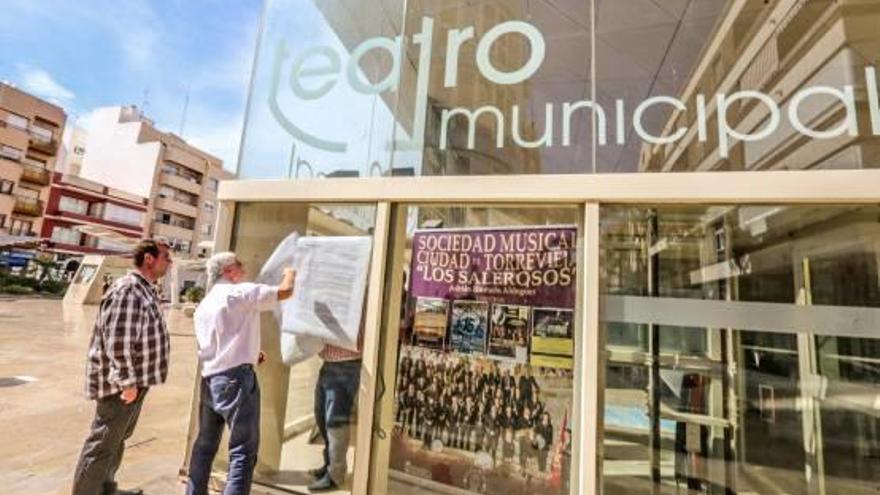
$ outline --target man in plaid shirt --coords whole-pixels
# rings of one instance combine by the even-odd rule
[[[151,240],[142,240],[133,252],[136,269],[118,280],[103,297],[93,331],[87,362],[87,397],[96,401],[96,413],[76,467],[72,495],[135,495],[143,492],[118,490],[114,477],[120,465],[124,449],[124,442],[133,434],[148,388],[166,381],[170,354],[169,337],[160,307],[160,301],[152,284],[164,275],[172,262],[167,244]]]

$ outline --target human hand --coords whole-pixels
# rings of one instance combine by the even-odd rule
[[[282,301],[292,296],[294,288],[296,272],[293,268],[285,267],[283,270],[283,278],[278,287],[278,300]]]
[[[121,392],[120,397],[122,401],[125,405],[129,405],[133,403],[138,398],[139,392],[137,387],[130,387],[125,389]]]

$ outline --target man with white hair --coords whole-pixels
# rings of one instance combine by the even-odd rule
[[[293,296],[295,273],[291,268],[285,268],[282,282],[276,287],[244,281],[246,274],[242,264],[233,252],[224,252],[213,255],[207,263],[209,290],[193,315],[202,371],[199,423],[199,433],[192,451],[187,495],[207,495],[211,468],[219,446],[225,423],[229,428],[229,465],[225,495],[244,495],[249,493],[259,445],[260,395],[254,368],[263,358],[260,348],[260,312],[271,310],[281,301]]]

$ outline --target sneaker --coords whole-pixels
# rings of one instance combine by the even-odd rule
[[[309,470],[310,475],[315,481],[319,480],[327,475],[327,466],[322,467]]]
[[[338,489],[338,486],[328,474],[324,474],[326,475],[317,480],[308,486],[308,490],[313,493],[332,491]]]

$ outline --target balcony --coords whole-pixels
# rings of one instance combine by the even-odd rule
[[[157,221],[153,224],[152,233],[153,235],[161,237],[179,239],[189,241],[193,239],[195,232],[192,230],[177,226],[163,223]]]
[[[160,178],[162,184],[197,195],[197,196],[201,194],[201,186],[199,183],[181,176],[163,172]]]
[[[205,174],[207,166],[206,165],[206,161],[197,155],[175,146],[168,146],[165,151],[163,158],[176,164],[181,165],[200,174]]]
[[[44,203],[39,199],[15,195],[13,210],[13,213],[37,217],[42,216],[44,209]]]
[[[155,206],[158,209],[163,210],[196,219],[199,215],[199,211],[197,207],[171,198],[160,197],[156,199]]]
[[[42,166],[26,159],[22,163],[22,171],[21,180],[32,183],[45,186],[50,184],[51,172]]]
[[[53,137],[49,137],[42,134],[39,134],[32,131],[29,136],[29,145],[31,149],[34,149],[53,157],[57,153],[58,147],[58,141]]]

